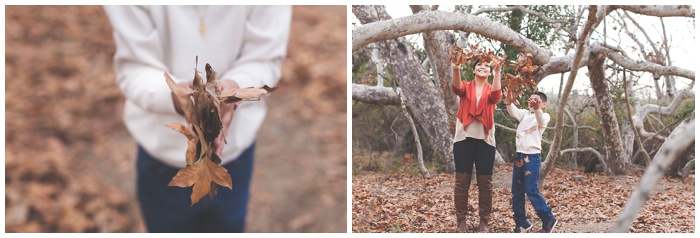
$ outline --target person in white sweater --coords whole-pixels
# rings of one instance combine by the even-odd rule
[[[528,221],[525,210],[525,194],[527,196],[537,213],[543,224],[542,230],[539,232],[551,233],[556,225],[557,221],[540,192],[538,186],[539,172],[541,165],[541,139],[545,129],[550,119],[550,115],[542,111],[547,105],[547,98],[545,94],[541,92],[535,92],[530,97],[528,101],[528,109],[518,109],[507,97],[503,104],[506,104],[508,113],[519,121],[516,131],[516,156],[514,160],[514,166],[511,191],[512,195],[512,206],[516,226],[514,232],[518,233],[529,232],[532,228],[532,224]],[[509,96],[507,88],[503,92]]]
[[[104,6],[105,11],[112,25],[116,48],[114,66],[118,85],[125,96],[124,121],[128,130],[137,142],[137,194],[148,232],[244,232],[256,136],[266,114],[265,100],[243,103],[234,110],[232,103],[222,107],[222,123],[227,144],[216,143],[215,148],[222,161],[221,165],[227,169],[232,178],[233,189],[218,189],[218,195],[211,199],[204,199],[190,208],[190,188],[168,187],[168,183],[178,171],[185,166],[186,138],[164,125],[171,123],[187,124],[164,78],[164,71],[168,72],[177,83],[188,84],[194,79],[195,56],[199,57],[198,71],[204,71],[204,64],[209,63],[219,74],[219,84],[223,91],[235,88],[270,86],[275,88],[281,76],[281,65],[284,58],[291,25],[291,6]]]

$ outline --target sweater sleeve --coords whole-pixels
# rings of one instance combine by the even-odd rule
[[[544,112],[540,109],[539,109],[535,111],[535,117],[537,121],[538,125],[538,127],[542,128],[546,128],[547,125],[550,120],[550,115],[547,113],[542,113]]]
[[[117,83],[127,100],[148,111],[166,114],[177,114],[174,107],[170,90],[165,81],[164,74],[165,67],[163,48],[159,33],[152,19],[147,6],[104,6],[105,11],[113,27],[113,35],[116,45],[116,50],[114,58],[114,65]]]
[[[240,88],[267,86],[274,87],[278,84],[281,76],[281,65],[286,53],[286,49],[291,23],[291,6],[255,6],[247,11],[247,21],[245,25],[243,45],[239,56],[233,63],[230,69],[222,74],[222,79],[230,79],[237,83]]]
[[[526,114],[526,110],[519,109],[514,105],[512,103],[507,105],[507,109],[508,113],[519,121],[522,121],[523,118]]]

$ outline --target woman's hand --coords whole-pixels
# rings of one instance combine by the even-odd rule
[[[498,59],[496,60],[495,71],[499,72],[501,69],[503,64],[506,60],[507,59],[507,55],[503,55],[503,56],[499,61]]]

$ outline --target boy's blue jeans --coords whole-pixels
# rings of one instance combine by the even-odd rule
[[[188,233],[199,232],[243,232],[245,227],[245,221],[249,196],[249,187],[252,176],[255,144],[251,144],[237,159],[221,166],[227,169],[232,178],[233,190],[223,187],[218,187],[216,196],[212,200],[208,195],[200,199],[198,203],[192,206],[190,198],[192,187],[185,188],[166,186],[180,169],[166,165],[150,156],[144,149],[138,146],[137,159],[137,195],[148,232]]]
[[[526,228],[530,224],[527,218],[525,208],[525,195],[526,195],[535,209],[539,218],[544,222],[550,221],[553,217],[551,210],[547,205],[544,198],[540,193],[538,186],[539,172],[541,165],[541,154],[527,154],[517,153],[515,159],[512,180],[512,186],[511,190],[512,196],[512,207],[514,214],[515,225]]]

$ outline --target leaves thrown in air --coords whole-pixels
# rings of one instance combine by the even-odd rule
[[[537,84],[534,78],[533,73],[539,69],[539,66],[535,65],[532,65],[532,59],[531,61],[532,53],[528,53],[526,54],[520,54],[517,61],[514,64],[513,68],[516,74],[514,75],[506,73],[503,77],[503,83],[510,93],[506,95],[506,101],[509,101],[519,104],[516,98],[520,97],[525,89],[531,92],[537,92]]]

